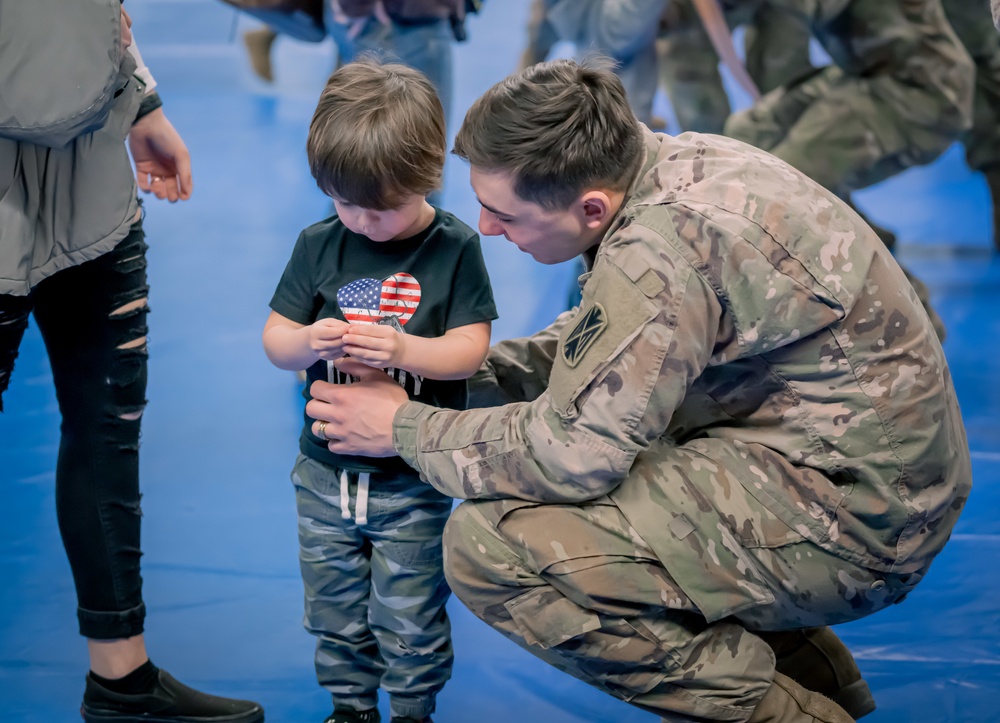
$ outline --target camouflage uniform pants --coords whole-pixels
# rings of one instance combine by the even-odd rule
[[[532,0],[527,28],[527,41],[519,62],[519,71],[532,65],[546,61],[553,47],[559,40],[557,33],[545,17],[547,7],[551,4],[551,0]]]
[[[889,76],[871,78],[852,76],[835,66],[828,66],[795,84],[782,87],[764,96],[751,108],[731,115],[724,126],[725,134],[770,152],[841,196],[894,176],[912,166],[928,163],[941,154],[962,130],[952,127],[938,129],[912,125],[909,109],[894,107],[884,100],[899,93],[881,91],[881,86],[898,83]]]
[[[664,21],[665,26],[657,42],[660,80],[669,98],[681,131],[721,134],[730,110],[729,98],[719,70],[719,58],[702,24],[689,0],[675,0],[668,8]],[[735,8],[725,16],[732,26],[744,25],[745,53],[747,70],[761,92],[766,93],[803,75],[812,69],[810,58],[810,28],[801,18],[784,9],[766,3],[752,8]]]
[[[976,66],[975,92],[973,106],[973,126],[962,138],[969,166],[978,171],[997,170],[1000,166],[1000,37],[989,20],[989,3],[985,0],[943,0],[944,11],[955,32],[971,56]]]
[[[624,485],[650,487],[649,472],[673,469],[666,479],[661,471],[654,496],[637,489],[631,499],[648,499],[644,515],[666,503],[674,512],[662,512],[663,528],[672,539],[669,558],[657,553],[639,534],[617,502],[607,497],[576,505],[544,504],[514,500],[464,502],[454,511],[445,532],[446,573],[454,592],[476,615],[540,659],[612,695],[671,721],[747,721],[774,677],[774,656],[768,645],[749,630],[775,630],[831,624],[859,618],[901,600],[922,575],[885,575],[845,561],[794,534],[737,482],[718,494],[719,466],[705,465],[701,455],[672,447],[668,459],[641,462]],[[704,613],[693,597],[726,614],[723,618]],[[755,544],[739,532],[760,533]]]
[[[340,471],[300,455],[292,474],[299,516],[300,564],[305,590],[305,628],[318,638],[315,663],[319,683],[331,692],[335,704],[361,709],[375,707],[380,686],[389,693],[392,715],[421,719],[433,712],[435,698],[451,675],[453,659],[449,620],[444,606],[451,593],[443,576],[441,536],[453,502],[413,475],[370,475],[366,524],[357,524],[358,473],[348,473],[349,520],[342,516]]]
[[[663,21],[664,25],[656,42],[659,78],[669,100],[681,131],[721,134],[724,122],[730,113],[730,102],[719,71],[719,58],[690,1],[670,2]]]

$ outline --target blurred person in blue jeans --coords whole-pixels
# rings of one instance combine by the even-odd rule
[[[389,60],[402,63],[423,73],[435,87],[444,109],[446,122],[450,119],[453,91],[453,71],[452,42],[465,40],[464,22],[469,4],[466,0],[326,0],[325,15],[327,29],[337,46],[340,65],[350,62],[365,51],[383,55]]]

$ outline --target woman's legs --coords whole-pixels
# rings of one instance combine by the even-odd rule
[[[0,295],[0,413],[3,409],[2,395],[8,387],[20,344],[27,326],[33,300],[28,296]]]
[[[113,251],[89,262],[58,273],[41,282],[34,290],[35,316],[49,354],[62,420],[62,433],[56,472],[56,495],[58,522],[77,589],[80,633],[90,639],[107,641],[129,639],[142,634],[145,609],[141,596],[138,448],[141,415],[145,404],[146,372],[146,303],[145,248],[141,224],[136,224],[130,233]],[[107,657],[98,654],[96,663]],[[135,652],[135,641],[128,646]]]

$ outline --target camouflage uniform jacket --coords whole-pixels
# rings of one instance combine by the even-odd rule
[[[895,261],[859,217],[835,196],[778,159],[733,139],[689,133],[674,137],[646,133],[646,160],[583,281],[582,304],[536,336],[496,344],[474,385],[492,390],[494,407],[455,412],[408,403],[395,415],[394,447],[431,485],[456,498],[511,498],[567,504],[615,492],[638,458],[655,451],[651,444],[683,445],[709,457],[711,446],[727,445],[740,457],[761,449],[784,472],[769,477],[751,462],[740,479],[745,489],[797,533],[839,556],[877,570],[903,573],[923,568],[945,543],[971,487],[967,441],[945,358],[928,319]],[[652,546],[667,532],[668,510],[629,509],[627,498],[617,502],[640,535]],[[661,485],[673,484],[685,469],[664,464]]]

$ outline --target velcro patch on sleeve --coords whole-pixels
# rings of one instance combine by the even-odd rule
[[[588,349],[607,328],[608,324],[608,318],[603,306],[597,303],[583,314],[569,334],[562,346],[561,351],[563,359],[569,367],[575,367],[583,357]]]
[[[656,313],[656,307],[619,268],[611,264],[604,264],[595,269],[585,288],[583,301],[576,315],[565,327],[559,341],[559,348],[549,381],[549,388],[556,411],[565,418],[572,418],[576,413],[575,405],[578,397],[589,384],[593,383],[629,342],[636,337]]]

